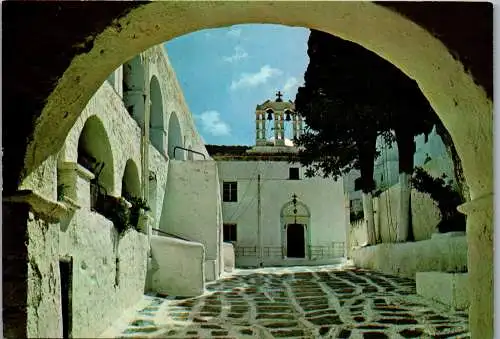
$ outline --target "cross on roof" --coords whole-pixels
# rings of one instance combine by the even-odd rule
[[[277,98],[277,101],[282,101],[281,97],[283,96],[283,92],[282,94],[279,90],[276,94]]]

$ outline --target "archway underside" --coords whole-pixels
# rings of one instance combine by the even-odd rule
[[[376,4],[365,2],[295,3],[280,3],[254,2],[233,4],[229,3],[190,3],[176,4],[168,2],[154,2],[137,8],[95,38],[93,48],[86,54],[74,59],[48,100],[36,127],[33,141],[29,146],[25,159],[25,171],[30,172],[48,156],[61,146],[63,138],[94,91],[112,70],[135,54],[151,46],[180,35],[201,29],[241,23],[274,23],[312,28],[328,32],[357,43],[387,59],[416,81],[452,136],[464,166],[464,171],[474,198],[491,192],[492,176],[492,102],[488,99],[484,90],[474,84],[472,78],[464,73],[462,65],[452,57],[444,45],[426,31],[400,15]],[[62,112],[68,112],[67,119],[57,119]],[[75,91],[75,86],[82,90]],[[373,27],[369,30],[362,27]],[[198,16],[201,11],[204,15]]]

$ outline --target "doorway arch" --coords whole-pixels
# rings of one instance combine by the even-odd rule
[[[310,258],[308,249],[310,245],[311,234],[310,211],[307,205],[299,201],[294,202],[290,201],[283,205],[280,212],[281,226],[281,232],[283,255],[286,258]]]

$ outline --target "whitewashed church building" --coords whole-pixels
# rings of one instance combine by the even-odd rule
[[[217,163],[222,195],[223,235],[224,241],[234,243],[237,267],[281,266],[323,264],[337,262],[344,257],[344,247],[347,226],[346,211],[342,178],[336,181],[320,177],[306,178],[304,174],[305,170],[297,163],[290,163],[288,158],[299,151],[285,135],[286,124],[291,124],[292,137],[299,136],[303,130],[304,122],[301,116],[296,114],[293,102],[282,101],[280,91],[275,101],[268,100],[256,107],[256,145],[252,147],[207,145],[207,150]],[[268,130],[274,130],[273,138],[266,138]],[[272,129],[266,128],[266,120],[272,125]]]

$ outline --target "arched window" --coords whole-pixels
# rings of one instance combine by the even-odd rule
[[[168,132],[168,155],[170,159],[184,160],[184,153],[185,153],[182,149],[178,149],[175,153],[175,158],[174,155],[174,150],[176,146],[183,147],[183,142],[182,133],[179,121],[175,112],[172,112],[169,119]]]
[[[144,120],[144,110],[145,106],[144,91],[144,69],[139,55],[123,65],[123,101],[126,108],[131,115],[137,122],[142,127]]]
[[[166,152],[166,145],[165,117],[163,107],[162,95],[159,83],[157,77],[152,77],[150,85],[150,99],[151,103],[150,110],[150,140],[152,144],[160,153],[165,154]]]
[[[91,116],[86,122],[79,137],[78,148],[78,158],[77,162],[82,166],[94,174],[95,178],[91,182],[91,208],[95,208],[98,200],[99,196],[105,196],[113,192],[114,178],[114,166],[111,147],[107,133],[101,121],[95,116]]]
[[[122,195],[127,201],[129,197],[134,197],[136,198],[141,197],[141,188],[139,174],[137,166],[133,160],[129,159],[126,164],[126,165],[122,179]]]

